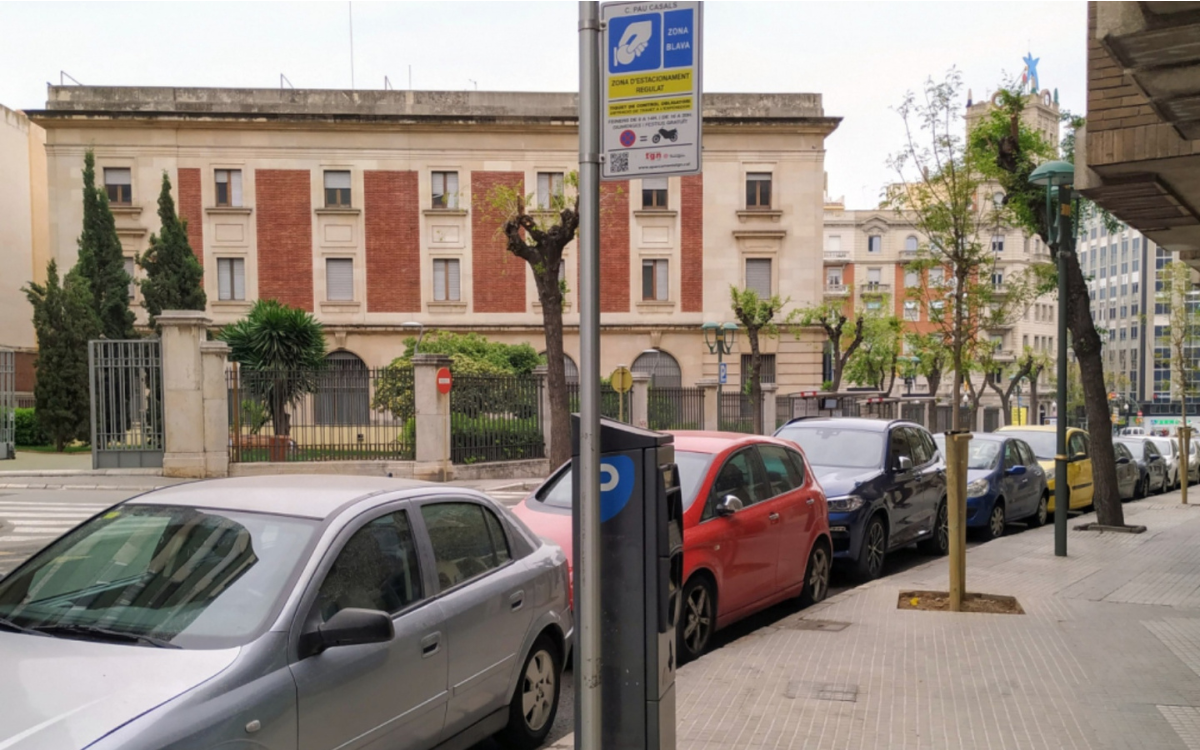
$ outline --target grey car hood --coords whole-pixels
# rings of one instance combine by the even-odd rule
[[[220,673],[232,663],[240,649],[210,650],[164,649],[0,632],[0,750],[77,750],[85,747],[126,723]]]

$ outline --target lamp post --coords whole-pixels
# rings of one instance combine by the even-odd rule
[[[706,322],[702,326],[705,343],[711,353],[716,353],[718,360],[717,411],[717,419],[718,429],[720,428],[721,402],[724,383],[720,377],[724,355],[732,353],[732,348],[736,341],[738,326],[731,322],[720,324],[713,322]]]
[[[423,324],[418,322],[409,321],[401,324],[401,328],[411,328],[415,327],[418,328],[418,334],[416,343],[414,349],[414,355],[419,354],[419,349],[422,338],[423,338],[424,328]]]
[[[1072,188],[1074,180],[1074,166],[1067,162],[1055,160],[1039,165],[1029,177],[1030,184],[1046,186],[1047,241],[1056,259],[1058,293],[1057,394],[1055,477],[1055,556],[1067,556],[1067,512],[1068,508],[1067,443],[1067,259],[1074,249],[1074,223],[1071,208]],[[1056,196],[1058,205],[1054,205]]]

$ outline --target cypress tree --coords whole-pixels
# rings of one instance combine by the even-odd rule
[[[205,310],[207,297],[202,286],[203,269],[188,242],[186,223],[178,218],[171,192],[171,184],[165,171],[157,207],[162,229],[159,235],[151,235],[149,248],[138,260],[138,265],[146,271],[146,277],[141,283],[143,304],[149,314],[151,326],[157,329],[156,318],[164,310]]]
[[[100,322],[103,337],[113,340],[137,338],[134,328],[134,312],[130,309],[128,288],[132,280],[124,269],[124,256],[105,190],[95,188],[94,153],[89,149],[85,154],[83,198],[83,229],[78,241],[78,263],[75,270],[87,280],[92,298],[92,308]]]
[[[68,443],[76,439],[87,440],[90,432],[87,341],[99,337],[101,325],[93,309],[93,297],[87,280],[77,268],[68,273],[60,285],[56,261],[51,260],[48,265],[46,285],[30,282],[23,290],[34,309],[33,319],[38,345],[36,365],[37,378],[34,389],[37,421],[44,432],[49,435],[58,451],[62,451]]]

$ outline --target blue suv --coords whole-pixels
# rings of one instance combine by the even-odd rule
[[[930,432],[916,423],[862,418],[795,419],[779,429],[775,436],[795,442],[802,448],[827,496],[830,528],[835,558],[850,563],[859,579],[870,580],[880,576],[887,552],[916,542],[928,554],[945,555],[949,548],[945,470],[943,460]]]

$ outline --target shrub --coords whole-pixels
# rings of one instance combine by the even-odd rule
[[[454,463],[472,463],[540,458],[544,456],[544,437],[537,418],[498,421],[488,417],[472,417],[461,415],[451,415],[451,455]]]
[[[37,421],[35,408],[16,408],[15,413],[15,445],[35,447],[51,445],[51,441]]]

